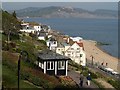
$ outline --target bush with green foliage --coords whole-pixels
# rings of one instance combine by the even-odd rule
[[[46,41],[42,40],[38,40],[39,42],[44,44],[45,45],[46,45]]]
[[[120,90],[120,81],[118,80],[108,79],[108,83],[109,83],[114,87],[115,87],[116,90]]]

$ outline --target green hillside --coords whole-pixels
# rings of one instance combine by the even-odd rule
[[[17,82],[18,84],[18,61],[20,53],[20,51],[24,50],[28,54],[28,58],[27,60],[25,55],[22,55],[21,63],[20,78],[20,88],[29,88],[50,89],[54,89],[62,87],[67,87],[65,88],[72,87],[77,87],[75,83],[71,85],[71,81],[69,81],[69,84],[67,80],[63,82],[59,77],[55,76],[51,76],[43,73],[41,70],[35,63],[37,59],[37,57],[36,55],[39,50],[43,50],[47,49],[46,43],[43,41],[39,41],[34,38],[30,37],[32,36],[27,36],[23,33],[24,34],[20,33],[19,32],[20,27],[20,23],[17,18],[7,12],[3,11],[3,22],[4,20],[3,27],[3,33],[0,33],[0,34],[2,37],[2,85],[4,89],[9,88],[11,89],[16,88],[18,87]],[[10,30],[12,34],[10,34],[10,38],[9,42],[7,41],[8,35],[9,30]],[[13,25],[9,24],[12,23],[13,23]],[[15,26],[16,28],[13,27]],[[9,25],[11,26],[8,26]],[[67,84],[64,84],[65,83]]]
[[[21,28],[20,21],[18,21],[18,20],[14,15],[13,13],[13,15],[8,13],[7,11],[2,11],[2,30],[6,33],[4,34],[8,34],[9,31],[11,31],[11,34],[17,34],[17,31]]]

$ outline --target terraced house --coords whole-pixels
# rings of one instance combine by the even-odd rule
[[[58,53],[62,55],[64,55],[70,58],[72,58],[70,59],[77,63],[83,66],[86,66],[86,54],[84,50],[83,43],[81,42],[74,42],[72,45],[66,44],[59,45],[56,49],[56,53]]]

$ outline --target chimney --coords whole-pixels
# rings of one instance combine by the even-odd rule
[[[70,38],[68,36],[67,41],[68,44],[70,42]]]

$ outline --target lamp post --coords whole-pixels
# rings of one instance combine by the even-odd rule
[[[93,55],[89,56],[92,57],[91,61],[92,59],[91,63],[91,66],[93,66],[93,59],[94,59]]]
[[[18,90],[19,90],[19,87],[20,83],[19,85],[20,77],[20,62],[23,54],[26,54],[27,56],[26,60],[27,59],[28,61],[28,53],[25,51],[21,51],[19,56],[18,63]]]
[[[9,50],[9,46],[10,36],[11,31],[10,28],[8,32],[7,43],[7,50]]]

